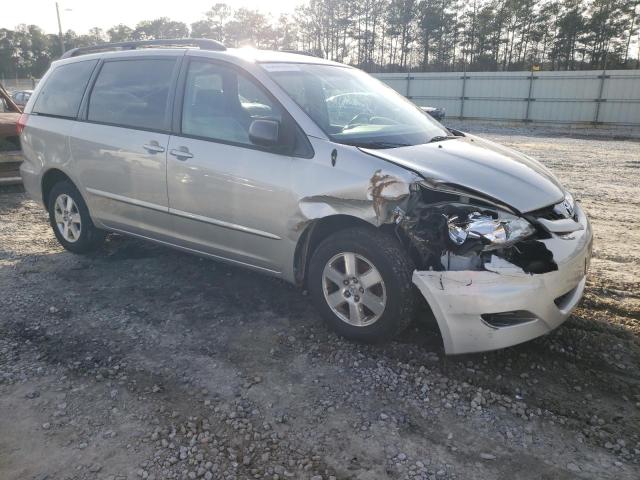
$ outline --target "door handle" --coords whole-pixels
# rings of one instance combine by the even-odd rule
[[[190,153],[186,147],[181,147],[178,149],[171,149],[169,153],[173,156],[174,156],[179,160],[183,161],[193,157],[193,154]]]
[[[148,151],[148,152],[153,154],[156,153],[161,153],[165,151],[165,147],[160,146],[157,142],[153,141],[148,144],[143,145],[143,148]]]

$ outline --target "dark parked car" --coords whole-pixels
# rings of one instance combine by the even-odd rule
[[[445,109],[441,107],[423,106],[421,107],[420,107],[422,111],[428,114],[435,119],[439,121],[440,121],[444,120],[445,116]]]

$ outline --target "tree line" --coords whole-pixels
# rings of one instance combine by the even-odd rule
[[[640,0],[308,0],[292,13],[274,18],[264,12],[217,3],[199,20],[190,25],[166,18],[143,21],[132,27],[120,24],[106,30],[95,27],[82,35],[68,29],[63,36],[65,49],[105,42],[186,37],[213,38],[233,47],[249,45],[259,48],[302,51],[359,67],[371,72],[438,71],[472,71],[614,69],[640,68]],[[0,28],[0,77],[40,77],[62,52],[58,35],[45,33],[36,25],[21,25],[12,30]]]

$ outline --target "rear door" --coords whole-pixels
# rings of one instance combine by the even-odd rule
[[[168,202],[166,183],[166,162],[171,120],[171,106],[173,101],[180,57],[166,54],[107,59],[101,64],[85,103],[82,121],[75,124],[69,139],[76,173],[84,190],[94,218],[108,227],[133,233],[161,238],[169,235]]]

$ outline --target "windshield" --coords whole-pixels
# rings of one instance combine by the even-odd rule
[[[370,148],[389,148],[427,143],[435,139],[448,136],[448,130],[409,101],[389,87],[360,70],[329,65],[281,63],[263,63],[263,67],[271,77],[318,125],[334,142]]]

